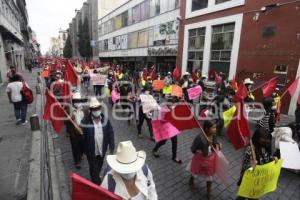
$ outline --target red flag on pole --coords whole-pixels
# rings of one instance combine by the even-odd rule
[[[151,80],[155,80],[156,76],[155,71],[155,65],[152,65],[151,69],[150,67],[150,74]]]
[[[277,86],[278,81],[278,77],[275,77],[273,78],[266,83],[262,88],[263,95],[264,97],[268,97],[272,96],[272,95],[274,91]]]
[[[236,92],[238,89],[238,84],[235,78],[235,77],[234,75],[232,82],[231,80],[231,85],[232,89]]]
[[[300,77],[299,77],[289,86],[288,91],[291,96],[293,96],[294,95],[299,83],[299,79]]]
[[[64,120],[66,117],[66,115],[64,110],[61,105],[57,100],[53,94],[52,94],[47,88],[45,93],[46,99],[46,103],[44,108],[44,112],[43,119],[51,121],[53,128],[56,133],[60,133],[64,125]]]
[[[181,76],[181,69],[180,71],[179,67],[176,66],[176,67],[173,72],[173,78],[177,80],[179,80]]]
[[[64,75],[64,80],[62,90],[62,95],[64,99],[65,102],[69,97],[70,99],[71,94],[71,90],[70,86],[71,88],[70,82],[68,76],[68,75],[66,72]]]
[[[79,82],[79,79],[75,71],[73,66],[72,65],[68,59],[66,62],[66,68],[65,73],[67,74],[68,80],[73,84],[71,85],[78,86]]]
[[[165,114],[165,116],[164,120],[168,121],[169,122],[180,131],[187,130],[195,128],[200,128],[199,125],[196,120],[194,115],[191,111],[188,105],[186,104],[178,103],[172,111]]]
[[[143,80],[147,80],[148,73],[146,68],[144,68],[143,73]]]
[[[122,198],[101,187],[78,175],[74,173],[71,173],[70,176],[72,180],[72,200],[122,200]]]
[[[239,102],[244,100],[248,95],[248,91],[245,85],[243,84],[245,83],[241,83],[235,95],[235,100]]]

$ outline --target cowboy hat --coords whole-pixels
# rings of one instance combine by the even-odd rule
[[[182,75],[185,76],[189,76],[191,74],[188,72],[186,72]]]
[[[101,107],[101,103],[98,101],[96,97],[91,97],[89,105],[89,108],[93,108],[92,109]]]
[[[143,151],[139,151],[137,152],[131,141],[123,141],[125,142],[120,142],[118,146],[116,155],[108,155],[107,158],[107,162],[110,167],[115,171],[118,173],[123,174],[127,174],[136,172],[142,168],[145,162],[146,157],[146,153]]]
[[[82,97],[81,96],[80,92],[77,91],[73,93],[72,98],[74,100],[81,100]]]
[[[206,78],[207,80],[208,76],[206,74],[202,74],[201,78]]]
[[[247,85],[248,84],[253,85],[254,82],[249,78],[247,78],[244,80],[244,84]]]

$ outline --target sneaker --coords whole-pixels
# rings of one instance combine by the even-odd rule
[[[153,156],[157,158],[159,157],[159,153],[156,151],[152,151]]]
[[[28,123],[27,119],[23,124],[22,122],[22,125],[26,125]]]
[[[22,120],[20,119],[18,119],[16,123],[16,125],[20,125]]]

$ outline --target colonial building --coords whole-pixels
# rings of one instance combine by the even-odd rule
[[[67,39],[68,33],[68,32],[61,29],[59,31],[59,36],[57,37],[52,37],[50,40],[50,47],[49,52],[52,56],[57,57],[62,57],[63,55],[63,50]]]
[[[99,30],[98,33],[99,52],[99,57],[102,62],[109,62],[122,65],[131,71],[140,69],[155,64],[156,70],[165,73],[175,68],[177,52],[179,23],[178,19],[179,15],[179,0],[132,0],[127,2],[100,19],[98,25]]]
[[[298,19],[300,19],[300,1],[284,0],[261,0],[257,1],[245,0],[182,0],[180,9],[181,21],[179,43],[178,65],[182,67],[182,71],[191,71],[199,69],[205,74],[210,75],[212,71],[223,72],[227,74],[231,80],[234,76],[241,80],[248,77],[254,80],[256,86],[278,75],[280,79],[278,86],[281,90],[285,90],[300,74],[299,64],[300,52],[300,24]],[[295,109],[297,94],[291,99],[287,94],[283,100],[283,112],[292,114]],[[261,94],[257,92],[258,99],[261,99]]]

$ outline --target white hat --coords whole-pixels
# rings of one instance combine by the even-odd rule
[[[251,86],[254,82],[249,78],[247,78],[244,80],[244,84],[251,84]]]
[[[207,80],[208,76],[206,74],[202,74],[201,78],[206,78]]]
[[[74,100],[80,100],[82,98],[80,92],[76,91],[78,92],[73,93],[72,98]]]
[[[188,72],[186,72],[182,75],[185,76],[189,76],[191,74]]]
[[[146,156],[146,155],[145,151],[139,151],[137,152],[131,141],[127,141],[123,142],[120,142],[118,146],[116,155],[108,155],[107,158],[107,162],[110,167],[115,171],[121,174],[127,174],[136,172],[142,168],[145,162]]]
[[[89,108],[97,108],[101,106],[101,104],[97,99],[96,97],[91,97],[89,105]]]

